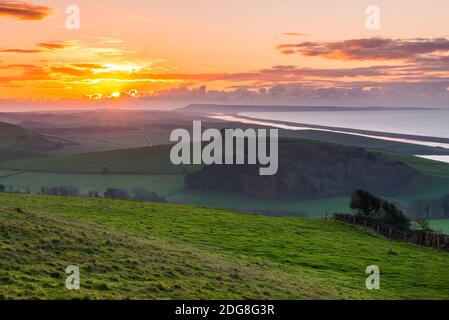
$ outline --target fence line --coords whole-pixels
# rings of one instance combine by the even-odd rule
[[[338,221],[341,221],[345,223],[363,227],[365,230],[370,229],[375,231],[378,235],[382,235],[390,240],[417,244],[423,246],[449,252],[449,235],[427,230],[408,230],[399,228],[374,218],[367,217],[348,214],[334,214],[333,218]]]

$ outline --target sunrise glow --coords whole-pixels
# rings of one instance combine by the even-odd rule
[[[436,0],[430,11],[422,1],[408,1],[406,15],[402,6],[396,3],[382,3],[382,26],[377,30],[368,30],[365,25],[365,6],[356,0],[350,0],[343,6],[320,1],[296,1],[280,7],[275,0],[242,2],[235,0],[224,2],[200,0],[193,4],[178,0],[167,3],[163,1],[110,1],[106,4],[84,0],[78,1],[80,12],[80,29],[68,29],[65,4],[55,0],[38,0],[24,3],[0,0],[0,27],[14,33],[3,33],[0,48],[0,97],[10,105],[20,101],[59,101],[62,107],[67,100],[85,103],[89,100],[107,101],[109,96],[118,99],[137,98],[135,102],[145,104],[142,99],[160,98],[190,102],[215,100],[225,98],[231,102],[296,103],[322,104],[337,99],[337,104],[373,103],[395,104],[398,96],[418,95],[423,97],[406,99],[400,103],[423,101],[429,96],[433,105],[447,102],[449,41],[447,34],[449,22],[441,13],[449,10],[448,1]],[[139,96],[126,94],[134,90],[139,92]],[[307,3],[307,12],[302,9]],[[243,12],[252,12],[250,17]],[[104,15],[106,5],[108,16]]]

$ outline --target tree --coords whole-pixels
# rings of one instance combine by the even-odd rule
[[[133,199],[142,201],[161,202],[165,202],[165,198],[152,191],[148,191],[142,188],[135,188],[131,190],[132,196],[133,194]]]
[[[57,187],[41,187],[41,194],[59,196],[80,196],[80,191],[78,187],[70,186],[61,186]]]
[[[449,215],[449,195],[445,195],[447,196],[442,197],[441,201],[442,203],[443,212],[445,217],[448,217]]]
[[[410,222],[408,218],[404,215],[402,211],[398,209],[396,205],[393,204],[386,201],[384,201],[382,205],[382,209],[384,218],[387,222],[396,226],[402,228],[408,229],[410,226]]]
[[[425,231],[431,231],[430,225],[429,224],[427,220],[423,219],[419,219],[416,221],[418,226],[420,230]]]
[[[351,199],[350,206],[352,209],[357,211],[357,214],[375,218],[379,220],[403,229],[408,229],[410,225],[410,221],[396,205],[375,196],[366,191],[362,190],[358,190],[353,193]]]
[[[92,190],[88,192],[88,196],[92,198],[98,198],[99,196],[99,195],[98,191],[94,190],[94,191]]]
[[[352,194],[350,205],[351,209],[356,210],[357,214],[367,216],[376,217],[381,214],[382,204],[382,200],[372,195],[368,192],[363,190],[357,190]]]
[[[105,198],[116,199],[123,199],[123,200],[131,198],[128,192],[128,191],[120,189],[113,188],[109,188],[105,191],[104,196]]]

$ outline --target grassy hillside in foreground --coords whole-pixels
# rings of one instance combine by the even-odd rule
[[[97,199],[69,198],[0,194],[0,298],[153,298],[234,299],[238,298],[297,299],[381,299],[449,298],[448,268],[449,254],[409,245],[389,242],[349,226],[334,222],[295,218],[274,218],[195,207]],[[77,264],[81,271],[81,291],[65,291],[65,266]],[[379,265],[381,272],[381,291],[368,291],[365,287],[365,267],[374,264]],[[16,212],[15,207],[20,207],[24,213]]]

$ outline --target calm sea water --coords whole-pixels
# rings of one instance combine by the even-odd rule
[[[318,112],[255,112],[241,113],[241,115],[253,118],[268,120],[274,120],[315,125],[347,128],[396,133],[449,138],[449,109],[443,109],[441,110],[423,110],[359,111]]]

